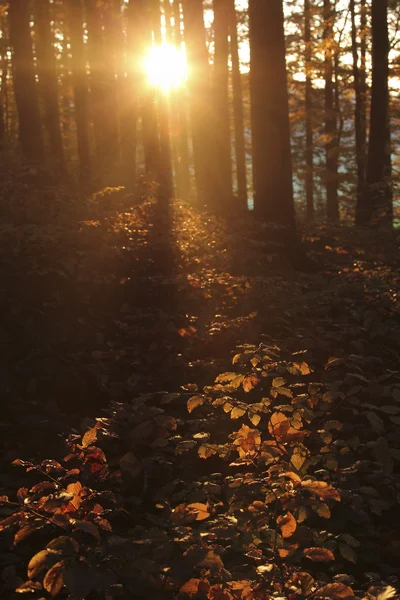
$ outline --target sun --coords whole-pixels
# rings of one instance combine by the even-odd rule
[[[168,91],[172,88],[182,85],[186,79],[187,72],[186,59],[183,51],[178,50],[175,46],[165,43],[159,46],[153,46],[144,59],[143,64],[148,79],[151,84],[164,90]]]

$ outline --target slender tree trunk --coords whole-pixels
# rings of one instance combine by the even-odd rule
[[[188,77],[192,141],[198,202],[201,206],[213,201],[213,189],[214,173],[217,167],[213,159],[213,150],[211,142],[210,127],[211,121],[210,70],[205,35],[202,0],[183,0],[184,16],[184,35],[189,68]]]
[[[1,42],[0,59],[1,70],[0,83],[1,88],[0,93],[0,147],[2,147],[4,142],[6,131],[6,124],[5,105],[4,100],[5,96],[6,74],[6,47],[2,38]]]
[[[364,58],[364,72],[362,75],[359,64],[359,56],[357,40],[357,32],[355,8],[355,0],[350,0],[349,6],[351,17],[351,27],[353,67],[353,73],[355,97],[355,131],[356,153],[357,175],[357,197],[355,221],[356,226],[362,225],[362,216],[364,211],[363,204],[365,200],[364,188],[365,184],[366,152],[365,108],[365,89],[363,89],[363,84],[362,77],[364,77],[364,86],[365,84],[365,55]],[[361,30],[361,36],[365,35]]]
[[[145,80],[142,64],[144,55],[151,47],[152,42],[151,33],[151,14],[148,0],[129,0],[129,22],[133,70],[133,80],[137,95],[138,114],[141,118],[141,137],[143,146],[146,174],[148,179],[159,182],[160,160],[160,153],[157,122],[157,116],[155,106],[154,90]]]
[[[61,129],[58,92],[58,87],[55,56],[53,42],[53,36],[50,24],[51,18],[49,0],[36,0],[36,12],[37,18],[36,22],[37,32],[36,49],[39,79],[39,84],[43,101],[45,116],[44,123],[48,134],[52,155],[56,168],[59,173],[63,173],[65,169],[64,150]]]
[[[247,187],[246,159],[244,127],[242,84],[240,69],[238,37],[237,32],[237,18],[235,4],[235,0],[229,0],[229,23],[230,45],[232,68],[233,105],[234,113],[235,149],[236,159],[236,164],[238,191],[238,208],[242,210],[248,210],[247,204],[248,200]]]
[[[174,191],[172,169],[172,161],[169,116],[169,107],[168,98],[162,90],[158,90],[158,110],[159,124],[160,146],[160,154],[159,187],[161,196],[171,199],[174,195]],[[161,30],[161,17],[159,1],[156,0],[152,6],[152,20],[154,40],[157,46],[161,46],[162,41]]]
[[[177,185],[179,189],[179,197],[185,200],[189,200],[190,188],[190,159],[188,141],[189,137],[188,128],[187,105],[188,107],[187,96],[183,90],[179,90],[173,94],[174,118],[175,118],[174,127],[176,143],[177,165],[176,171],[177,177]],[[172,7],[172,14],[174,25],[172,29],[172,38],[176,48],[180,51],[182,46],[182,36],[180,27],[181,23],[181,19],[180,8],[178,0],[173,0]]]
[[[333,35],[333,26],[334,16],[332,8],[331,0],[324,0],[324,68],[325,90],[325,135],[326,171],[325,175],[326,183],[327,207],[327,218],[331,221],[337,221],[339,218],[339,209],[337,189],[337,156],[338,152],[337,129],[337,117],[335,107],[333,74],[334,70]]]
[[[313,114],[312,116],[313,104],[312,75],[312,56],[311,33],[311,0],[304,0],[304,30],[305,52],[305,72],[306,76],[305,87],[305,114],[306,136],[306,180],[305,184],[306,190],[306,215],[308,221],[312,221],[314,216],[314,166],[313,161],[314,149],[313,126]]]
[[[13,51],[13,68],[14,90],[19,122],[19,139],[23,156],[29,162],[37,163],[44,159],[44,148],[39,107],[39,102],[34,67],[30,29],[30,10],[29,3],[25,0],[13,0],[9,6],[9,29],[10,41]]]
[[[392,227],[393,214],[391,181],[388,176],[391,170],[390,152],[389,103],[389,94],[388,83],[389,69],[388,64],[389,44],[387,14],[388,10],[388,0],[372,0],[372,88],[370,128],[366,181],[366,213],[363,217],[363,223],[370,222],[388,227]]]
[[[216,152],[218,157],[218,167],[216,183],[216,191],[221,209],[226,210],[232,207],[232,172],[231,143],[229,113],[229,101],[228,92],[229,72],[228,68],[229,48],[228,36],[229,32],[229,0],[213,0],[214,22],[214,38],[215,46],[213,78],[214,116],[215,122],[214,139]]]
[[[68,15],[72,61],[72,77],[74,93],[74,104],[77,135],[77,144],[80,172],[80,176],[83,181],[87,180],[90,174],[90,160],[89,137],[88,130],[89,124],[88,101],[88,86],[86,70],[85,53],[85,48],[83,40],[83,23],[82,4],[81,0],[68,0]]]
[[[259,215],[273,222],[287,226],[294,231],[295,225],[290,138],[289,109],[285,57],[284,19],[282,0],[250,0],[249,4],[251,61],[250,67],[251,116],[253,148],[253,171],[255,210]]]
[[[113,55],[106,36],[109,26],[110,10],[105,7],[99,7],[96,0],[85,0],[87,16],[88,38],[88,49],[90,73],[90,95],[96,146],[97,166],[100,174],[111,172],[115,164],[118,145],[117,140],[117,129],[116,120],[117,116],[115,100],[115,82],[113,68]]]

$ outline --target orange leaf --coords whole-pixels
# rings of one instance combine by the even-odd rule
[[[287,538],[291,536],[295,531],[297,527],[297,523],[296,520],[291,512],[289,512],[285,515],[282,515],[277,518],[277,524],[281,529],[282,537]]]
[[[312,547],[304,549],[304,555],[311,560],[317,562],[325,562],[334,561],[335,559],[333,552],[329,549],[317,547]]]
[[[84,434],[84,435],[82,439],[82,446],[85,448],[93,444],[98,440],[97,436],[98,430],[94,427],[90,429]]]
[[[337,582],[339,583],[331,583],[326,585],[321,588],[315,593],[315,597],[322,598],[336,598],[344,600],[354,597],[354,593],[352,589],[348,586],[344,584]]]
[[[192,596],[197,593],[200,581],[200,579],[198,579],[192,578],[185,583],[181,586],[180,591],[182,593],[189,594],[187,595]]]
[[[243,388],[246,393],[251,391],[257,384],[260,380],[257,376],[253,375],[251,375],[244,378],[243,383]]]
[[[340,501],[340,495],[338,491],[327,483],[323,481],[317,481],[307,480],[302,482],[302,486],[315,496],[319,497],[322,500],[331,499],[336,501]]]
[[[188,400],[187,405],[187,409],[190,414],[196,407],[197,407],[201,405],[205,402],[205,398],[204,398],[200,396],[193,396]]]
[[[43,586],[46,591],[50,593],[50,595],[54,597],[57,596],[64,586],[63,575],[64,565],[65,567],[64,561],[60,561],[53,565],[47,572],[44,578],[43,582]]]
[[[211,515],[209,514],[207,505],[202,503],[194,503],[187,505],[187,509],[195,511],[196,515],[196,520],[202,520],[206,519]]]

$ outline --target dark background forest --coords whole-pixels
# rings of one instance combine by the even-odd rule
[[[400,308],[399,302],[400,76],[400,5],[394,0],[13,0],[0,3],[0,311],[0,384],[2,403],[0,426],[0,598],[138,599],[173,600],[296,600],[326,598],[380,600],[400,597]]]

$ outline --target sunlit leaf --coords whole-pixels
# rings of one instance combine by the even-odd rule
[[[252,423],[255,427],[260,423],[261,417],[260,415],[252,412],[249,412],[248,415],[249,418]]]
[[[243,389],[246,393],[251,391],[257,384],[260,380],[257,376],[253,375],[252,375],[245,377],[243,381]]]
[[[39,573],[45,569],[47,569],[57,562],[58,558],[56,554],[51,553],[47,550],[42,550],[36,554],[32,557],[28,564],[28,577],[31,579],[36,578]]]
[[[272,386],[276,388],[281,387],[285,385],[286,381],[283,377],[275,377],[272,382]]]
[[[63,575],[63,571],[65,565],[63,561],[60,561],[53,565],[46,574],[43,581],[43,586],[46,591],[53,597],[57,596],[64,586]]]
[[[277,525],[280,527],[282,536],[283,538],[287,538],[291,536],[295,531],[297,527],[296,520],[291,512],[287,512],[286,515],[279,516],[277,519]]]
[[[338,491],[327,483],[328,482],[320,481],[305,480],[302,483],[303,488],[307,489],[313,495],[318,497],[322,500],[333,499],[331,500],[340,501],[340,495]]]
[[[199,521],[207,519],[210,515],[210,513],[206,504],[200,503],[193,503],[187,505],[187,509],[191,511],[194,511],[196,515],[196,520]]]
[[[193,396],[188,400],[187,405],[187,409],[190,414],[196,407],[197,407],[205,403],[205,398],[200,396]]]
[[[232,419],[237,419],[243,416],[246,412],[246,410],[238,407],[236,407],[231,411],[231,415],[230,415]]]
[[[343,600],[349,599],[354,597],[354,593],[352,589],[348,586],[344,584],[340,583],[331,583],[324,586],[318,590],[314,593],[314,597],[319,598],[337,598]]]
[[[225,372],[227,373],[223,373],[217,376],[215,380],[215,383],[228,383],[237,376],[237,373],[233,372]]]
[[[188,581],[182,585],[179,591],[182,593],[189,594],[187,595],[192,596],[197,593],[199,587],[200,579],[195,579],[193,578]]]
[[[213,455],[216,454],[217,451],[213,446],[204,444],[199,447],[198,452],[199,457],[204,459],[208,458]]]

